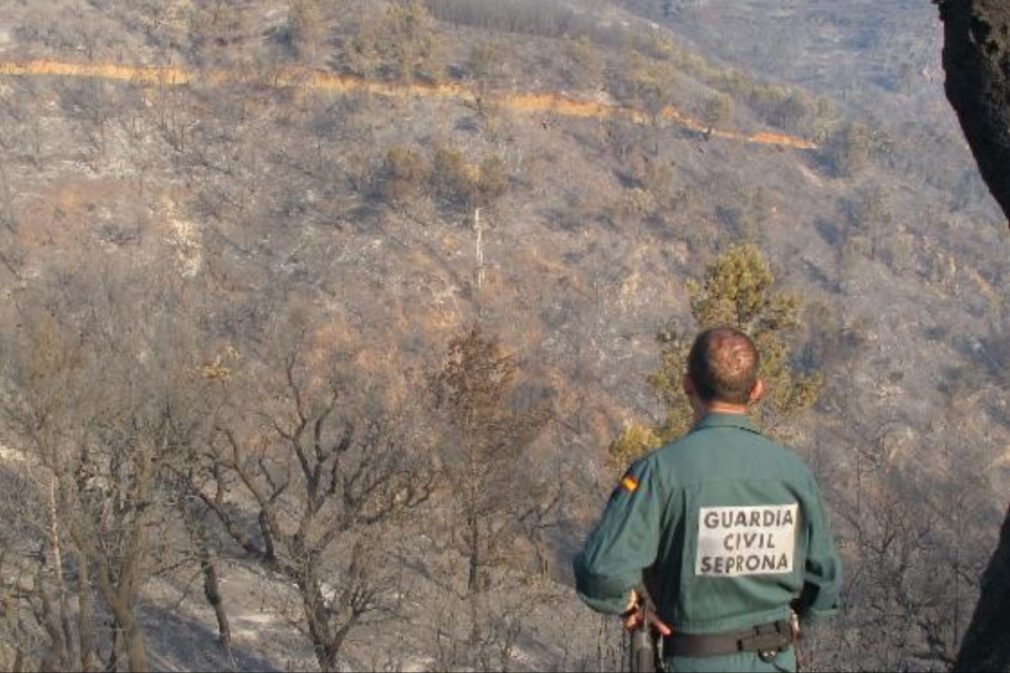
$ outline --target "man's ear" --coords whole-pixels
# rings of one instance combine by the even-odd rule
[[[756,403],[761,400],[765,392],[765,388],[763,380],[759,378],[756,380],[755,384],[750,393],[749,398],[750,403]]]
[[[685,395],[689,398],[695,396],[696,392],[696,387],[689,373],[685,373],[682,378],[682,389]]]

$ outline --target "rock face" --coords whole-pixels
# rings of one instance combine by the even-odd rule
[[[1010,3],[1005,0],[939,0],[940,14],[945,26],[945,44],[943,52],[943,62],[946,73],[946,94],[955,110],[985,180],[997,201],[1010,219],[1010,134]]]
[[[946,93],[958,117],[985,181],[1004,212],[1010,219],[1010,2],[1006,0],[937,0],[945,27],[944,66],[946,73]],[[1010,584],[1010,511],[1008,511],[997,548],[982,579],[980,599],[954,666],[954,671],[1010,671]]]

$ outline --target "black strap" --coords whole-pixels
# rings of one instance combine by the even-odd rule
[[[708,657],[720,656],[742,652],[754,652],[759,653],[780,652],[788,650],[793,641],[792,629],[788,620],[780,620],[745,630],[720,634],[707,634],[701,635],[678,633],[664,639],[664,656]]]

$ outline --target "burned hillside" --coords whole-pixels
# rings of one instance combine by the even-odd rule
[[[1003,512],[999,492],[1007,483],[1005,223],[978,182],[942,92],[914,73],[939,67],[939,43],[925,34],[906,89],[875,91],[860,102],[743,64],[681,35],[696,2],[665,18],[661,2],[401,2],[48,0],[0,7],[0,442],[9,493],[1,573],[6,600],[0,665],[62,668],[307,668],[609,670],[619,666],[620,629],[585,613],[572,591],[569,560],[614,484],[607,449],[628,427],[662,424],[666,402],[650,382],[666,345],[696,328],[692,305],[711,265],[743,243],[761,251],[779,290],[796,298],[797,326],[783,335],[793,372],[822,378],[816,402],[775,429],[813,466],[824,488],[849,574],[845,614],[808,640],[809,658],[817,668],[945,668],[958,649]],[[907,118],[873,114],[915,98]],[[854,39],[861,26],[830,24]],[[824,16],[795,28],[817,32]]]

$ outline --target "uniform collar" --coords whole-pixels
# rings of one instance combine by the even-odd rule
[[[748,415],[744,414],[720,413],[709,413],[695,425],[694,429],[699,430],[708,428],[725,427],[731,427],[757,433],[758,430],[751,421]]]

